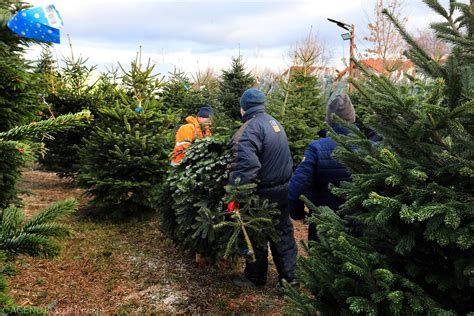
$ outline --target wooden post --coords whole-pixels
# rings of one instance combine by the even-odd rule
[[[350,49],[350,55],[349,74],[349,94],[352,94],[352,81],[351,83],[353,76],[353,67],[354,67],[353,62],[355,43],[355,26],[353,23],[351,26],[351,30]]]

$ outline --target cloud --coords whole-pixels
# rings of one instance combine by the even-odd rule
[[[329,17],[355,24],[358,49],[363,51],[368,44],[363,42],[363,37],[367,35],[367,15],[372,13],[374,0],[259,0],[255,1],[245,0],[207,0],[203,1],[183,0],[84,0],[78,1],[58,0],[54,3],[63,17],[66,26],[61,30],[63,44],[55,46],[61,54],[66,54],[68,49],[65,34],[70,34],[75,50],[90,58],[91,62],[104,66],[119,61],[123,63],[132,60],[140,45],[149,57],[166,65],[174,65],[191,71],[209,66],[219,69],[226,68],[230,63],[230,56],[244,55],[250,68],[263,67],[278,69],[286,67],[288,62],[285,58],[290,47],[307,34],[311,28],[333,53],[333,62],[337,64],[342,55],[348,53],[348,42],[344,42],[340,36],[345,31],[325,19]],[[424,28],[434,17],[420,0],[406,0],[406,11],[409,15],[409,29]],[[34,5],[48,4],[52,0],[29,0]]]

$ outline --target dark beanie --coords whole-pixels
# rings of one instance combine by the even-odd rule
[[[197,114],[197,117],[208,118],[212,115],[213,115],[213,110],[211,106],[210,105],[206,105],[202,107],[201,107]]]
[[[240,107],[245,111],[246,111],[251,108],[257,106],[264,106],[266,101],[266,98],[264,94],[259,90],[255,88],[250,88],[245,91],[242,95],[240,99]]]
[[[347,95],[343,94],[344,95],[338,95],[327,107],[326,118],[326,122],[329,124],[333,123],[332,114],[334,114],[338,116],[345,121],[350,123],[354,123],[356,118],[354,108],[352,103],[350,99]]]

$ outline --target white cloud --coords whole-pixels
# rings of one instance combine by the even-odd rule
[[[57,0],[53,2],[60,12],[65,23],[62,33],[62,44],[53,46],[62,54],[69,52],[65,34],[70,34],[75,52],[89,58],[91,63],[98,63],[102,69],[116,62],[127,63],[133,59],[139,46],[143,46],[144,58],[150,58],[158,63],[158,69],[170,69],[174,66],[192,72],[200,68],[212,67],[218,70],[229,67],[231,56],[237,56],[240,48],[249,68],[267,68],[278,70],[285,68],[288,63],[285,57],[290,46],[307,34],[311,27],[334,53],[332,61],[336,65],[344,53],[348,54],[348,44],[339,37],[344,31],[325,19],[329,17],[356,24],[359,50],[363,50],[366,44],[361,40],[366,33],[367,20],[366,15],[372,12],[373,0],[278,0],[236,1],[208,0],[204,1],[188,0],[83,0],[79,1]],[[409,30],[424,28],[434,17],[430,10],[419,0],[406,0],[406,11],[409,16]],[[32,5],[50,4],[52,0],[29,0]],[[37,54],[38,48],[29,55]],[[445,6],[448,0],[442,0]]]

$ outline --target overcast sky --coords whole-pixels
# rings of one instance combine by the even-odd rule
[[[355,24],[358,50],[363,51],[368,45],[362,38],[367,35],[368,15],[373,14],[374,0],[262,0],[255,1],[215,0],[202,1],[190,0],[49,0],[29,0],[32,5],[54,4],[62,16],[65,24],[61,31],[61,44],[53,46],[58,55],[69,54],[66,33],[70,35],[75,53],[89,58],[90,62],[99,65],[99,69],[104,69],[118,62],[127,63],[133,59],[140,44],[145,58],[150,58],[155,62],[162,73],[172,70],[175,66],[190,73],[210,67],[218,71],[229,67],[231,56],[237,56],[240,51],[248,68],[260,70],[268,68],[274,71],[285,69],[289,63],[288,54],[289,48],[308,34],[311,28],[325,44],[332,57],[330,63],[334,66],[340,66],[342,56],[348,54],[349,41],[343,41],[340,36],[344,31],[325,19],[328,17]],[[405,0],[404,11],[409,19],[407,27],[413,31],[427,27],[436,17],[428,7],[420,0]],[[38,50],[34,50],[29,56],[35,56]],[[440,0],[445,6],[449,0]]]

